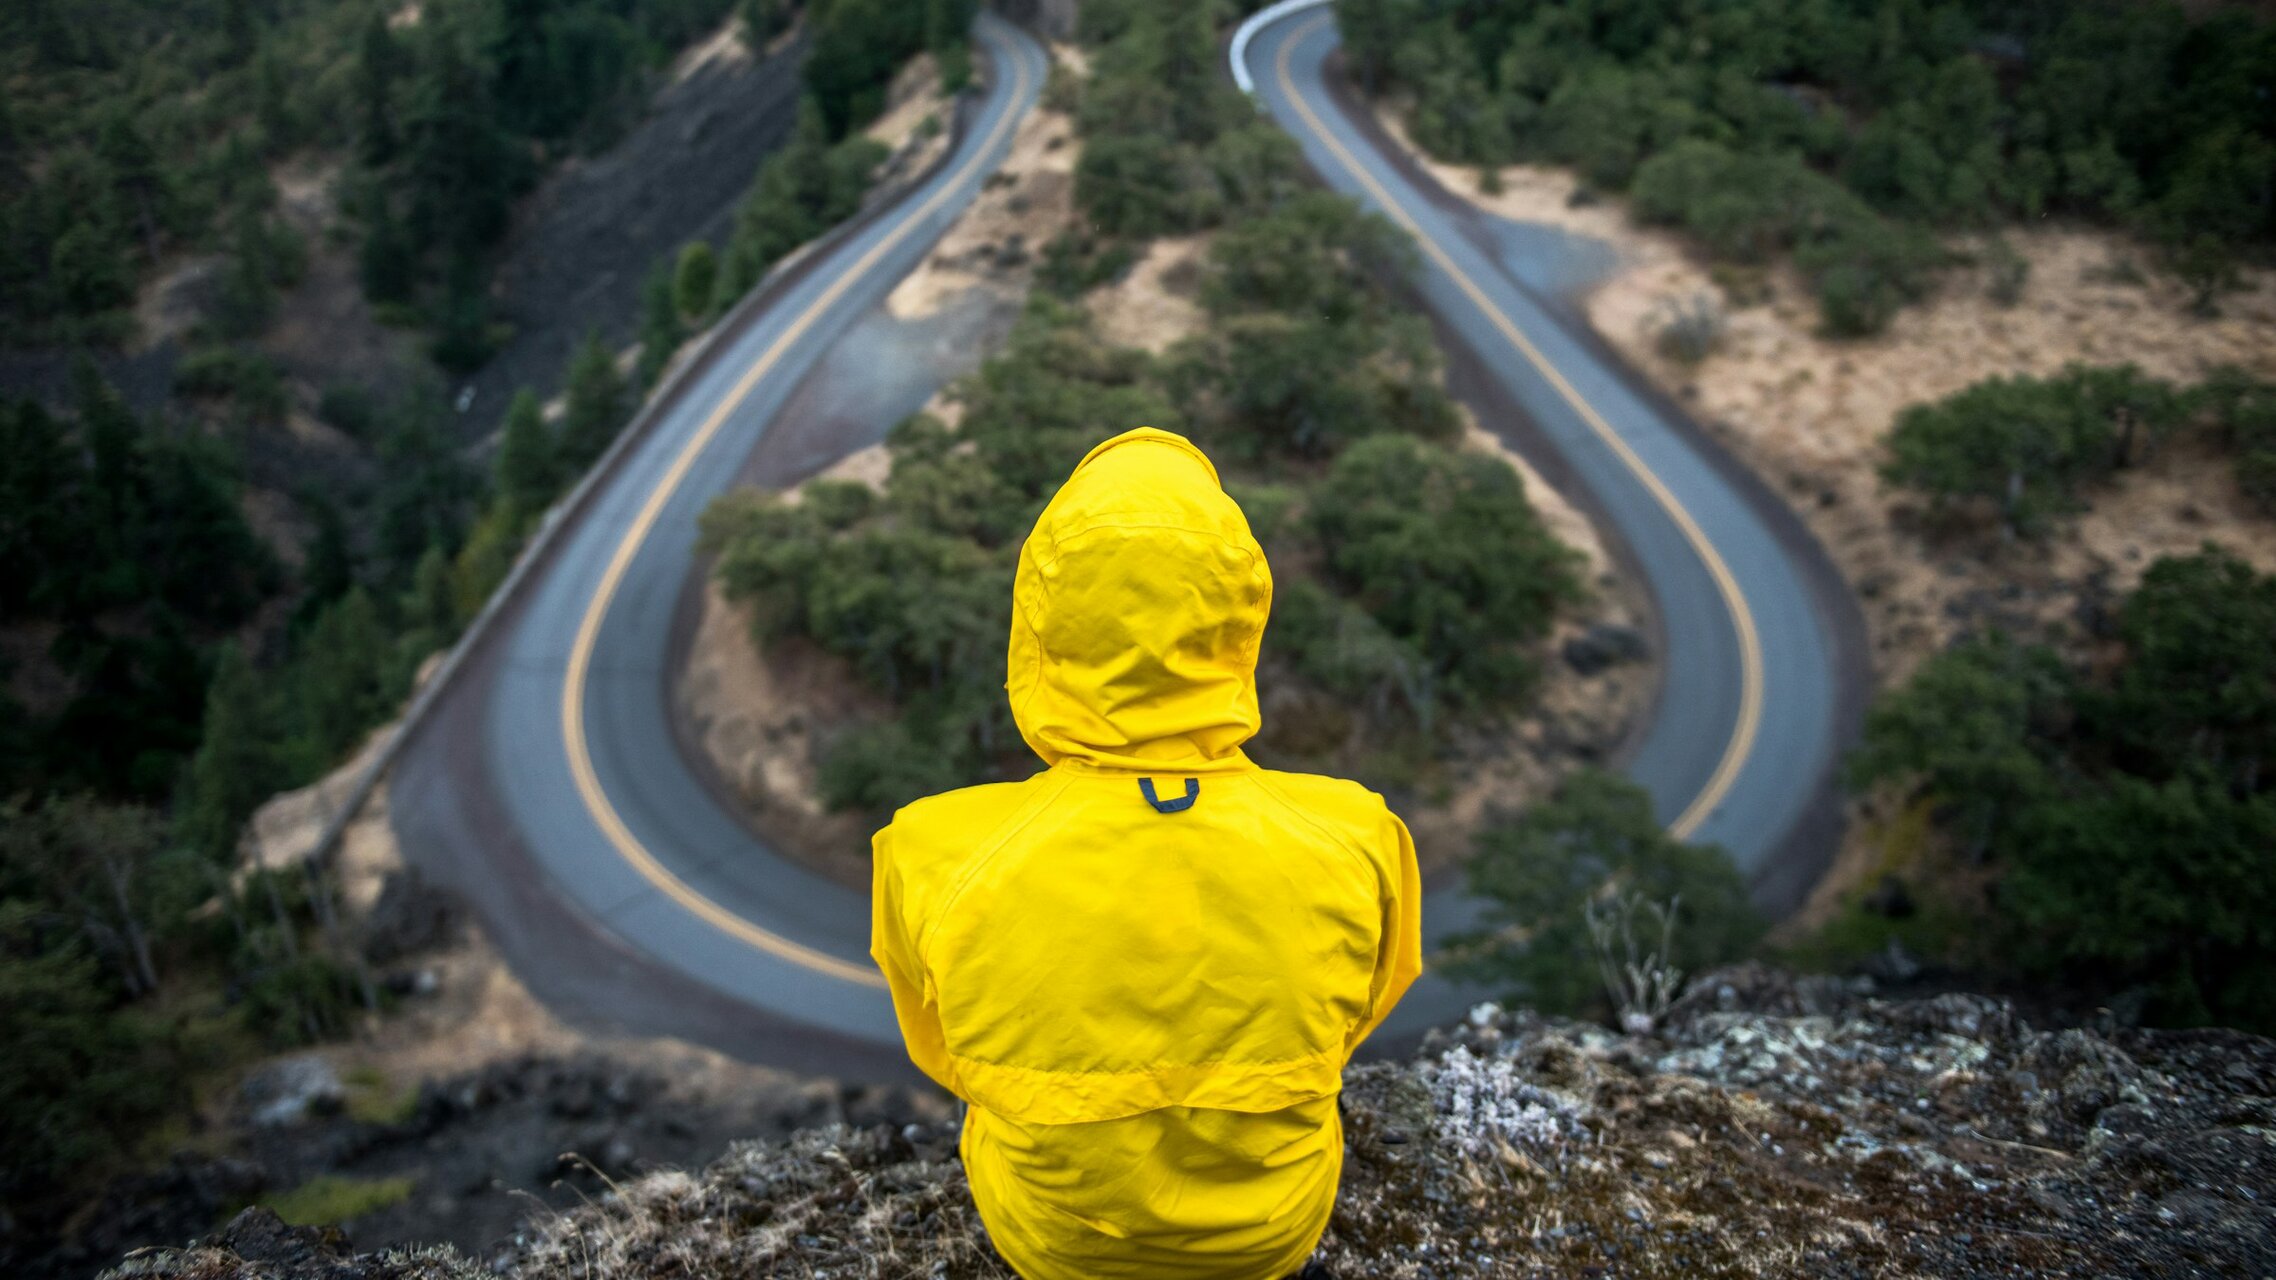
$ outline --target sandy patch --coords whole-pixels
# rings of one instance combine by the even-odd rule
[[[1073,223],[1072,173],[1079,150],[1069,116],[1037,106],[1018,126],[1007,159],[921,265],[905,277],[889,296],[886,305],[895,319],[910,320],[934,314],[952,297],[972,288],[988,288],[1006,297],[1025,296],[1041,247]]]
[[[745,36],[744,25],[740,16],[731,16],[708,37],[682,51],[667,72],[667,81],[677,83],[714,68],[729,69],[752,62],[752,54]]]
[[[1148,245],[1146,253],[1122,278],[1093,290],[1086,301],[1099,336],[1116,345],[1138,347],[1159,355],[1180,337],[1201,330],[1207,318],[1197,299],[1202,261],[1214,236],[1204,234],[1157,239]]]
[[[702,615],[677,688],[683,715],[721,776],[736,793],[753,825],[771,844],[849,886],[867,887],[870,825],[865,814],[826,812],[818,793],[818,760],[835,727],[889,719],[891,705],[861,682],[846,663],[801,640],[784,641],[761,650],[754,640],[749,607],[727,601],[715,583],[707,583]],[[816,478],[852,478],[881,448],[861,452]]]
[[[895,190],[904,181],[927,172],[949,149],[953,137],[948,125],[956,110],[953,96],[944,93],[936,59],[927,52],[905,63],[888,88],[887,110],[864,130],[865,136],[886,146],[889,154],[875,173],[876,183],[868,199],[875,200],[884,192]]]
[[[932,53],[920,53],[910,60],[896,73],[887,90],[887,110],[862,131],[867,137],[894,147],[911,136],[928,117],[936,119],[945,128],[946,121],[937,115],[945,104],[938,64]]]
[[[886,444],[878,443],[855,451],[818,473],[805,483],[820,481],[849,481],[861,484],[879,493],[883,492],[891,470],[892,458]],[[794,505],[803,498],[804,484],[784,495],[784,501]]]
[[[2091,508],[2038,543],[2007,545],[1988,529],[1934,535],[1913,518],[1920,500],[1880,485],[1881,441],[1904,407],[1945,397],[1994,375],[2050,375],[2070,363],[2136,363],[2151,375],[2187,383],[2225,362],[2276,377],[2276,274],[2253,272],[2249,291],[2225,300],[2222,319],[2189,318],[2183,289],[2166,279],[2135,285],[2111,282],[2108,264],[2142,252],[2120,236],[2084,230],[2030,230],[2008,238],[2032,267],[2023,300],[2009,309],[1988,300],[1978,271],[1955,268],[1932,300],[1899,313],[1886,334],[1860,342],[1835,342],[1816,336],[1815,313],[1801,280],[1771,272],[1756,285],[1766,300],[1731,312],[1721,349],[1694,367],[1666,359],[1655,350],[1653,316],[1672,298],[1723,294],[1698,264],[1678,259],[1632,265],[1588,299],[1590,319],[1629,361],[1688,405],[1715,435],[1787,494],[1865,600],[1876,675],[1893,683],[1978,618],[1966,600],[2014,586],[2044,595],[2052,615],[2090,579],[2125,592],[2153,559],[2218,540],[2265,569],[2276,569],[2276,523],[2254,513],[2235,487],[2226,459],[2198,450],[2174,448],[2085,496]]]

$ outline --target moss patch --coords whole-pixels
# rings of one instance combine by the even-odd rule
[[[412,1193],[415,1180],[407,1176],[369,1179],[326,1174],[318,1176],[289,1191],[264,1197],[261,1203],[289,1225],[312,1226],[344,1222],[404,1202]]]

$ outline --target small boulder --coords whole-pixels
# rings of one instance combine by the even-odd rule
[[[310,1117],[337,1114],[345,1100],[346,1090],[330,1063],[319,1054],[302,1054],[272,1062],[254,1071],[241,1086],[240,1096],[247,1109],[249,1122],[258,1128],[281,1128],[299,1124]]]
[[[1609,624],[1596,624],[1582,634],[1567,640],[1562,648],[1562,656],[1569,667],[1582,676],[1592,676],[1613,666],[1642,660],[1648,656],[1649,648],[1644,636],[1634,628]]]

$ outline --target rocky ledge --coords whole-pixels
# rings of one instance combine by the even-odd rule
[[[2276,1265],[2276,1042],[2230,1031],[2036,1030],[2003,1001],[1959,995],[1896,1001],[1875,998],[1868,985],[1744,967],[1706,976],[1646,1035],[1480,1006],[1463,1027],[1434,1034],[1412,1060],[1354,1067],[1345,1094],[1349,1155],[1342,1196],[1312,1273],[1351,1278],[1811,1276],[2266,1276]],[[354,1255],[337,1235],[289,1229],[256,1209],[197,1247],[138,1254],[108,1274],[195,1280],[469,1280],[473,1277],[1010,1277],[984,1241],[955,1159],[951,1126],[806,1129],[785,1141],[743,1144],[701,1173],[662,1173],[619,1184],[585,1207],[533,1219],[492,1257],[476,1261],[447,1250]]]

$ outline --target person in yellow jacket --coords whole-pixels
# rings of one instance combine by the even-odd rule
[[[1177,434],[1139,428],[1098,445],[1052,499],[1023,547],[1015,581],[1006,689],[1021,736],[1049,767],[1025,782],[970,787],[909,804],[874,839],[873,955],[886,977],[906,1047],[917,1066],[969,1105],[960,1147],[975,1201],[997,1249],[1028,1280],[1278,1280],[1305,1264],[1332,1212],[1343,1156],[1337,1100],[1344,1065],[1419,974],[1419,876],[1409,832],[1378,796],[1349,781],[1260,769],[1240,749],[1261,724],[1254,674],[1273,589],[1264,554],[1205,454]]]

